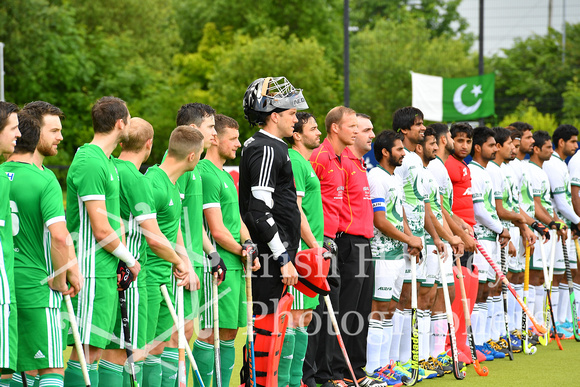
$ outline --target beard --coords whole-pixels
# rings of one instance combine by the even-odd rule
[[[58,149],[53,149],[51,144],[41,139],[40,140],[37,146],[37,148],[38,152],[45,157],[55,156],[58,152]]]
[[[455,154],[454,153],[454,145],[453,145],[449,143],[447,143],[445,147],[446,151],[451,155]]]
[[[396,158],[398,157],[391,155],[389,158],[389,164],[393,166],[398,167],[402,165],[402,161],[400,157]]]

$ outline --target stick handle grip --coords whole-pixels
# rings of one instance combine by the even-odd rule
[[[86,360],[82,344],[79,333],[78,325],[76,319],[76,317],[70,296],[71,295],[64,295],[63,298],[65,302],[73,336],[77,353],[83,376],[86,386],[91,386],[90,378],[88,372]]]

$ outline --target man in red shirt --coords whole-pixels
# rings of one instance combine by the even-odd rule
[[[334,243],[339,227],[339,215],[343,207],[343,194],[345,187],[345,176],[341,160],[341,156],[346,147],[353,144],[358,133],[358,125],[355,111],[342,105],[330,110],[325,119],[326,138],[320,146],[314,150],[310,158],[311,164],[320,181],[324,218],[324,231],[325,247],[333,246],[336,254],[336,247]],[[336,339],[332,332],[324,301],[321,299],[314,313],[312,322],[309,326],[308,332],[310,336],[303,368],[303,382],[310,387],[314,387],[318,384],[326,384],[337,378],[333,366],[334,353],[339,352]],[[330,298],[335,311],[339,310],[340,277],[337,270],[337,259],[334,254],[328,277],[328,281],[331,289]]]

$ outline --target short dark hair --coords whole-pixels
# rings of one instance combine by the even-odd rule
[[[571,139],[572,136],[578,136],[579,132],[575,126],[568,124],[562,124],[555,130],[552,137],[552,141],[555,148],[557,148],[559,140],[562,139],[566,142]]]
[[[33,153],[35,150],[39,141],[40,136],[41,120],[24,109],[18,112],[19,128],[22,136],[17,139],[14,151],[15,154]]]
[[[473,129],[470,124],[469,124],[465,122],[458,122],[460,123],[455,123],[451,125],[450,130],[449,128],[452,138],[454,138],[460,133],[465,133],[468,138],[473,138]]]
[[[424,145],[426,141],[427,137],[431,136],[435,137],[436,141],[437,141],[436,133],[434,129],[430,126],[428,126],[425,131],[423,139],[417,143],[423,146],[425,146]]]
[[[512,140],[521,140],[523,132],[521,131],[515,127],[511,126],[507,126],[506,129],[510,130],[511,134],[510,133]]]
[[[218,136],[220,136],[224,133],[226,128],[239,129],[239,125],[237,121],[234,119],[228,116],[222,114],[218,114],[216,115],[215,116],[215,129]]]
[[[384,130],[376,136],[374,144],[374,153],[377,163],[381,161],[383,157],[382,150],[386,149],[390,154],[391,152],[396,140],[400,140],[403,141],[404,137],[402,133],[396,132],[392,130]]]
[[[202,123],[204,119],[211,116],[215,116],[216,112],[212,107],[206,104],[195,102],[197,103],[190,103],[182,105],[177,114],[176,121],[178,126],[195,124],[198,128]]]
[[[426,127],[427,129],[431,128],[434,130],[437,143],[439,146],[440,140],[441,138],[445,136],[449,131],[449,129],[447,125],[442,123],[432,123]]]
[[[487,142],[490,137],[494,137],[495,135],[494,131],[488,127],[483,126],[481,127],[476,127],[473,131],[473,140],[471,152],[472,157],[475,153],[475,146],[478,145],[481,147],[485,142]]]
[[[416,117],[423,119],[424,117],[422,111],[415,107],[407,106],[409,107],[404,107],[397,110],[395,112],[393,115],[393,123],[392,130],[397,131],[404,129],[408,129],[415,124]]]
[[[303,129],[304,125],[308,122],[310,118],[314,118],[316,121],[316,117],[313,114],[306,112],[301,111],[296,114],[296,117],[298,121],[294,126],[294,133],[303,133]],[[291,145],[294,145],[295,143],[293,136],[283,138]]]
[[[109,96],[105,96],[96,101],[91,111],[94,133],[108,133],[112,131],[118,119],[122,119],[125,124],[128,124],[129,112],[125,102],[120,98]]]
[[[49,115],[58,116],[61,120],[65,120],[65,116],[62,110],[54,105],[44,101],[35,101],[29,103],[24,106],[22,110],[33,116],[38,119],[41,123],[41,125],[44,124],[44,116]]]
[[[546,142],[551,140],[551,138],[548,132],[541,130],[540,130],[533,133],[534,144],[534,148],[537,147],[541,149],[544,145]],[[533,148],[532,150],[532,155],[533,153]]]
[[[510,124],[508,125],[518,130],[523,134],[526,131],[533,131],[533,126],[528,123],[519,121],[517,121]]]
[[[19,107],[15,104],[10,102],[0,101],[0,132],[3,131],[8,123],[8,119],[11,114],[14,113],[18,113],[19,111]]]
[[[507,139],[512,137],[511,136],[512,132],[508,129],[503,127],[496,127],[492,128],[495,134],[494,137],[498,145],[503,145]]]

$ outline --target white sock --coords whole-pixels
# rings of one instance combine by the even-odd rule
[[[411,356],[411,330],[412,332],[411,323],[411,317],[412,313],[410,309],[405,309],[403,312],[403,316],[401,330],[401,337],[399,349],[399,359],[403,364],[410,360]]]
[[[367,359],[366,368],[367,372],[371,373],[382,365],[380,362],[380,357],[381,349],[383,342],[383,330],[382,321],[374,319],[369,319],[369,325],[367,339]]]
[[[505,335],[505,321],[503,304],[503,300],[502,296],[497,296],[493,298],[494,308],[494,324],[492,330],[492,339],[495,341],[499,339],[499,337]]]
[[[429,356],[430,350],[430,339],[431,317],[431,310],[419,310],[419,360],[427,360]]]
[[[385,366],[389,364],[391,360],[395,360],[390,355],[390,351],[392,343],[393,333],[393,319],[386,319],[382,321],[383,335],[383,343],[381,347],[380,358],[380,365],[381,367]]]
[[[512,298],[514,305],[514,329],[522,330],[521,329],[522,315],[523,311],[521,307],[517,302],[513,296],[509,295],[508,296],[508,300]],[[519,290],[517,287],[516,290],[518,295],[523,301],[523,284],[518,284]]]
[[[535,317],[537,321],[544,321],[544,317],[543,314],[544,310],[545,292],[543,286],[535,286],[535,312],[534,317]]]
[[[528,292],[527,302],[527,306],[531,315],[535,316],[535,288],[532,286],[530,286]],[[526,316],[526,327],[529,329],[531,327],[531,323],[530,319]]]
[[[397,308],[394,313],[392,321],[393,325],[392,332],[390,352],[390,358],[395,361],[400,361],[400,346],[401,338],[403,327],[403,312]]]
[[[485,304],[485,311],[487,319],[486,318],[485,329],[483,335],[483,341],[486,342],[491,339],[492,339],[492,330],[493,324],[494,310],[493,297],[488,297]]]
[[[553,285],[551,288],[551,300],[555,321],[556,319],[555,323],[559,323],[558,316],[560,308],[559,303],[559,287],[557,287]]]
[[[559,323],[564,323],[571,320],[567,320],[568,311],[570,308],[570,303],[569,296],[568,285],[564,283],[560,283],[559,288],[559,305],[558,316],[554,316]]]
[[[441,313],[431,316],[431,330],[430,351],[430,355],[435,358],[440,354],[445,351],[446,340],[448,332],[448,328],[447,323],[446,314]]]
[[[574,292],[575,298],[576,310],[577,316],[573,316],[573,317],[576,321],[579,317],[580,319],[580,284],[574,283]]]
[[[476,303],[475,302],[471,316],[472,332],[475,343],[475,345],[480,345],[479,341],[478,340],[479,338],[477,333],[477,329],[479,325],[479,322],[481,318],[480,309],[480,304]],[[467,342],[467,345],[469,345],[469,338],[466,338]]]
[[[521,315],[519,320],[517,319],[516,302],[517,303],[516,299],[512,295],[508,294],[507,303],[509,322],[509,328],[510,332],[514,330],[519,328],[517,325],[521,323]],[[523,285],[519,284],[513,285],[514,289],[519,296],[523,299]],[[518,309],[522,310],[521,308],[517,308]]]

